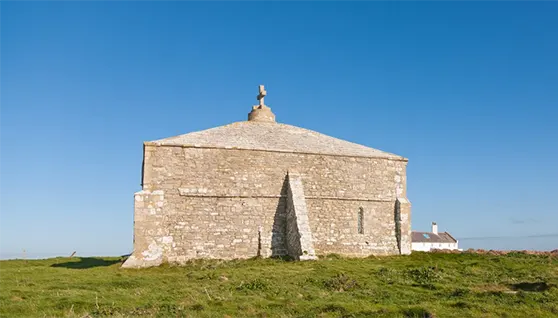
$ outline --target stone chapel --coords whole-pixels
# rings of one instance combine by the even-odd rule
[[[332,137],[313,131],[277,122],[270,108],[264,104],[265,90],[262,84],[258,96],[259,104],[252,107],[247,120],[205,130],[143,143],[142,190],[134,194],[134,250],[122,267],[143,267],[156,266],[164,262],[180,264],[192,259],[206,258],[221,259],[286,256],[299,260],[307,260],[331,253],[354,257],[411,253],[411,222],[410,203],[406,196],[406,158]]]

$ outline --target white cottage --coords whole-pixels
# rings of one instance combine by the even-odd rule
[[[438,233],[438,225],[434,222],[432,222],[432,232],[424,232],[412,231],[412,251],[429,251],[435,249],[440,249],[459,250],[458,245],[458,240],[457,240],[447,232]]]

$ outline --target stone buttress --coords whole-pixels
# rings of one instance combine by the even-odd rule
[[[299,173],[290,171],[287,176],[288,180],[288,185],[286,223],[286,243],[289,256],[297,260],[310,260],[317,259],[315,254],[312,235],[306,202],[304,194],[302,179]]]

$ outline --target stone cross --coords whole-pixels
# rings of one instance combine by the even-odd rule
[[[264,106],[264,97],[266,96],[267,92],[265,90],[264,85],[259,85],[259,95],[257,95],[257,100],[259,100],[259,106]]]

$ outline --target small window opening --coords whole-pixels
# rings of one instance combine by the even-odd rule
[[[358,217],[358,233],[360,234],[364,234],[363,222],[364,212],[363,207],[359,208]]]

